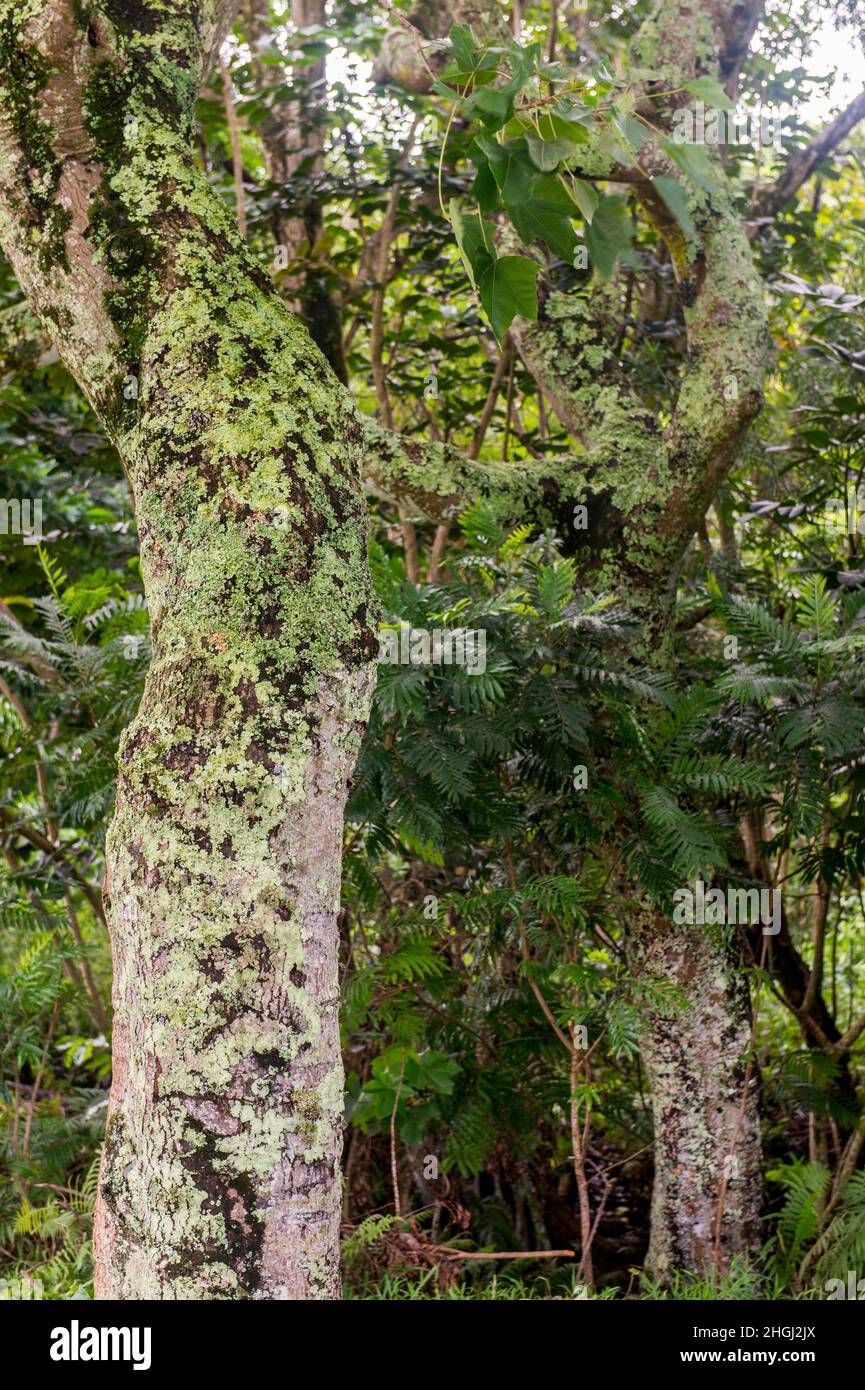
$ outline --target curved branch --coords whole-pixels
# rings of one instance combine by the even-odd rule
[[[720,75],[728,91],[733,96],[738,85],[738,74],[765,9],[765,0],[718,0],[713,9],[712,20],[718,40]]]
[[[582,499],[588,486],[586,458],[572,454],[548,460],[527,460],[516,463],[478,462],[448,443],[407,439],[363,416],[363,442],[367,490],[374,495],[407,507],[422,519],[440,522],[453,520],[468,504],[479,501],[491,506],[503,523],[545,514],[548,520],[553,514]]]

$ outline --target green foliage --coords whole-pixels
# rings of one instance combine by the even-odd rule
[[[830,1174],[822,1165],[795,1162],[771,1172],[766,1176],[784,1184],[787,1196],[778,1218],[778,1232],[783,1260],[783,1272],[786,1279],[795,1273],[806,1249],[813,1241],[820,1227],[821,1207],[825,1200]]]
[[[837,1192],[829,1170],[823,1164],[794,1161],[768,1173],[768,1177],[784,1186],[786,1193],[784,1204],[777,1216],[778,1267],[784,1282],[795,1282],[799,1287],[816,1288],[818,1297],[826,1297],[830,1279],[840,1279],[846,1288],[849,1270],[858,1281],[865,1259],[865,1175],[860,1171],[852,1173]]]
[[[730,1301],[751,1300],[760,1297],[762,1289],[759,1273],[742,1261],[735,1261],[729,1271],[707,1276],[687,1271],[676,1271],[669,1282],[661,1284],[644,1275],[641,1282],[641,1296],[652,1301]]]
[[[863,1277],[859,1272],[865,1268],[865,1173],[860,1171],[851,1175],[843,1189],[839,1206],[813,1247],[814,1277],[818,1284],[833,1278],[846,1280],[848,1270],[857,1271],[857,1279]]]
[[[536,261],[497,250],[493,215],[502,210],[522,242],[572,265],[579,243],[573,224],[580,220],[591,263],[605,279],[612,275],[617,263],[637,264],[631,246],[634,234],[625,197],[601,196],[581,177],[581,152],[588,144],[628,163],[651,134],[644,117],[624,116],[616,102],[627,94],[627,84],[616,81],[600,64],[588,76],[558,62],[546,61],[541,42],[512,40],[507,46],[481,44],[467,26],[453,25],[450,36],[451,60],[434,88],[451,106],[441,159],[447,155],[451,123],[458,114],[473,136],[467,152],[476,169],[472,189],[478,212],[466,212],[458,198],[450,202],[449,215],[466,270],[500,343],[514,316],[537,318]],[[692,229],[685,196],[676,180],[667,176],[659,190],[677,214]]]

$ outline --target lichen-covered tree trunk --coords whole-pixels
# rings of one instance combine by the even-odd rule
[[[650,1246],[647,1264],[652,1276],[662,1283],[681,1270],[707,1275],[729,1271],[737,1258],[746,1266],[759,1246],[762,1174],[757,1082],[753,1065],[749,992],[736,939],[725,937],[723,927],[675,927],[660,917],[646,914],[628,935],[629,962],[649,998],[642,1056],[651,1097],[655,1142]]]
[[[644,174],[676,173],[661,147],[647,140],[635,182],[637,197],[670,252],[688,344],[677,397],[663,423],[645,404],[622,370],[615,345],[624,337],[622,306],[627,300],[616,285],[593,286],[586,300],[556,292],[543,294],[538,323],[512,328],[519,351],[564,424],[586,446],[588,527],[578,554],[582,569],[615,593],[636,624],[631,652],[638,661],[675,674],[675,595],[680,563],[761,404],[770,348],[763,289],[720,160],[711,193],[689,191],[696,232],[689,245]],[[756,1092],[751,1075],[749,993],[740,955],[741,942],[659,920],[637,882],[625,885],[625,896],[639,904],[637,922],[625,927],[626,949],[647,1010],[644,1051],[654,1122],[654,1175],[649,1269],[663,1283],[681,1270],[707,1274],[728,1270],[735,1255],[752,1262],[760,1245],[761,1141]],[[652,98],[643,109],[663,124],[675,108],[690,101],[685,84],[701,73],[719,74],[720,55],[708,38],[710,18],[718,21],[719,45],[734,6],[683,5],[680,0],[659,0],[633,46],[648,68],[664,68],[668,90],[660,105]],[[651,1003],[656,983],[675,984],[683,1007],[671,1015]],[[604,388],[597,389],[598,367],[604,370]],[[610,847],[611,862],[617,862],[621,847]]]
[[[104,1298],[303,1298],[338,1294],[339,1160],[343,1096],[338,1030],[337,933],[344,792],[367,707],[369,678],[335,673],[293,707],[263,667],[253,639],[221,662],[200,651],[180,660],[158,639],[143,705],[123,744],[117,815],[111,828],[107,893],[114,946],[114,1075],[96,1227],[97,1295]],[[261,608],[237,616],[257,621],[266,606],[279,614],[280,596],[264,593]],[[217,610],[209,623],[216,638],[227,626]],[[175,609],[164,615],[171,631],[179,615]]]
[[[133,490],[154,652],[141,707],[121,746],[117,809],[107,849],[106,891],[115,961],[115,1066],[96,1220],[97,1296],[104,1298],[305,1298],[337,1296],[342,1077],[337,1027],[337,923],[344,796],[369,709],[376,649],[360,473],[360,428],[353,407],[306,333],[256,266],[191,157],[195,93],[231,16],[225,3],[80,6],[71,0],[5,0],[0,7],[0,81],[5,115],[0,136],[0,236],[23,289],[116,442]]]

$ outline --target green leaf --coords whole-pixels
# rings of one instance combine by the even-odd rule
[[[503,145],[490,137],[480,137],[476,143],[489,160],[491,168],[504,200],[508,204],[516,204],[529,197],[538,174],[529,160],[525,144],[522,140],[511,141]]]
[[[716,80],[708,76],[702,76],[684,84],[685,89],[705,101],[708,106],[726,109],[735,109],[735,104]]]
[[[479,288],[479,277],[493,260],[492,244],[492,228],[488,226],[485,232],[478,214],[465,214],[459,200],[453,198],[449,206],[449,216],[453,226],[459,250],[470,281],[474,288]]]
[[[559,164],[572,157],[576,150],[575,142],[565,138],[546,139],[540,136],[535,132],[529,130],[526,134],[526,141],[530,156],[537,169],[543,172],[550,172],[557,168]]]
[[[421,1105],[414,1105],[399,1121],[399,1129],[400,1137],[404,1143],[410,1146],[416,1146],[421,1143],[425,1136],[429,1131],[431,1121],[435,1119],[438,1113],[438,1108],[435,1102],[428,1102]]]
[[[518,315],[531,320],[537,319],[537,302],[536,279],[538,267],[534,261],[522,256],[508,255],[491,262],[481,273],[477,285],[483,305],[497,338],[501,342],[514,317]]]
[[[631,247],[633,230],[627,211],[627,200],[625,196],[617,195],[601,197],[591,224],[586,227],[585,235],[592,267],[604,278],[609,278],[620,258],[631,264],[635,263]]]
[[[646,126],[621,112],[617,107],[613,106],[611,112],[612,120],[616,130],[632,153],[636,154],[646,142],[650,133]]]
[[[712,167],[706,149],[701,146],[690,144],[679,144],[665,137],[660,140],[661,147],[695,185],[711,193],[716,187]]]
[[[510,97],[515,98],[531,79],[540,53],[539,45],[533,44],[524,49],[513,43],[510,48],[504,55],[504,61],[511,71],[511,77],[502,89]],[[489,52],[493,62],[496,65],[499,56],[494,49]]]
[[[406,1078],[415,1087],[422,1087],[443,1094],[452,1094],[454,1079],[461,1069],[459,1063],[449,1058],[446,1054],[429,1050],[409,1059],[406,1068]]]
[[[696,237],[696,230],[688,206],[687,196],[681,184],[670,176],[660,175],[653,180],[653,185],[675,218],[681,229],[687,238],[692,239]]]
[[[482,212],[488,212],[494,210],[499,205],[499,189],[490,164],[486,163],[480,167],[476,176],[473,187],[473,193]]]
[[[614,126],[610,124],[600,128],[596,137],[598,150],[614,163],[628,168],[632,165],[634,158],[634,151],[629,144],[624,141]]]
[[[435,91],[446,82],[464,91],[493,82],[497,74],[497,58],[495,53],[478,47],[477,42],[470,28],[465,25],[453,25],[449,37],[453,57],[441,74],[445,82],[432,84]],[[445,87],[444,92],[453,98],[454,92]]]
[[[577,122],[568,120],[554,113],[544,113],[533,123],[523,120],[522,125],[530,157],[535,166],[544,173],[551,172],[561,163],[573,158],[579,145],[587,143],[589,136],[584,126]]]
[[[455,60],[462,70],[471,70],[476,64],[477,44],[471,29],[468,25],[453,24],[449,33],[449,39]]]
[[[507,201],[508,210],[515,228],[523,242],[542,241],[554,255],[571,263],[576,242],[572,219],[575,210],[574,203],[559,180],[551,176],[536,177],[527,197],[516,202]]]
[[[469,108],[478,110],[487,128],[494,130],[498,129],[508,121],[512,112],[512,98],[506,93],[496,88],[483,87],[472,95],[467,104]]]
[[[586,222],[591,223],[599,202],[599,195],[591,185],[579,179],[571,179],[570,184],[570,191],[576,203]]]
[[[541,115],[538,119],[538,128],[543,138],[566,138],[577,145],[588,143],[589,137],[585,122],[591,120],[592,113],[589,108],[580,107],[569,110],[559,109]]]

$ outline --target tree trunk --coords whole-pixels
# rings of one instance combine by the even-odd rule
[[[734,1256],[746,1262],[759,1247],[762,1171],[756,1072],[751,1064],[751,1019],[747,981],[743,973],[738,940],[723,937],[723,928],[670,926],[663,918],[645,916],[629,938],[629,961],[649,1001],[642,1055],[651,1092],[655,1167],[648,1267],[653,1278],[665,1283],[676,1270],[706,1275],[729,1270]],[[662,997],[672,986],[679,996],[669,1008]]]
[[[337,930],[344,795],[372,684],[367,674],[328,677],[295,708],[254,688],[262,683],[202,658],[179,665],[159,640],[140,713],[124,739],[117,813],[110,834],[106,888],[114,946],[114,1076],[96,1227],[98,1298],[297,1298],[338,1296],[339,1165],[343,1095],[338,1029]],[[247,656],[232,643],[231,664]],[[177,610],[164,616],[174,628]]]
[[[96,1217],[96,1296],[113,1299],[311,1298],[338,1296],[339,1151],[343,1101],[337,1018],[337,932],[343,809],[347,784],[368,715],[377,645],[360,482],[361,428],[351,401],[254,261],[191,156],[196,92],[231,16],[222,0],[197,7],[80,8],[69,0],[38,0],[1,10],[0,80],[4,96],[0,205],[3,246],[31,303],[113,437],[133,489],[154,652],[140,711],[122,741],[117,809],[107,848],[106,892],[115,962],[115,1066]]]

